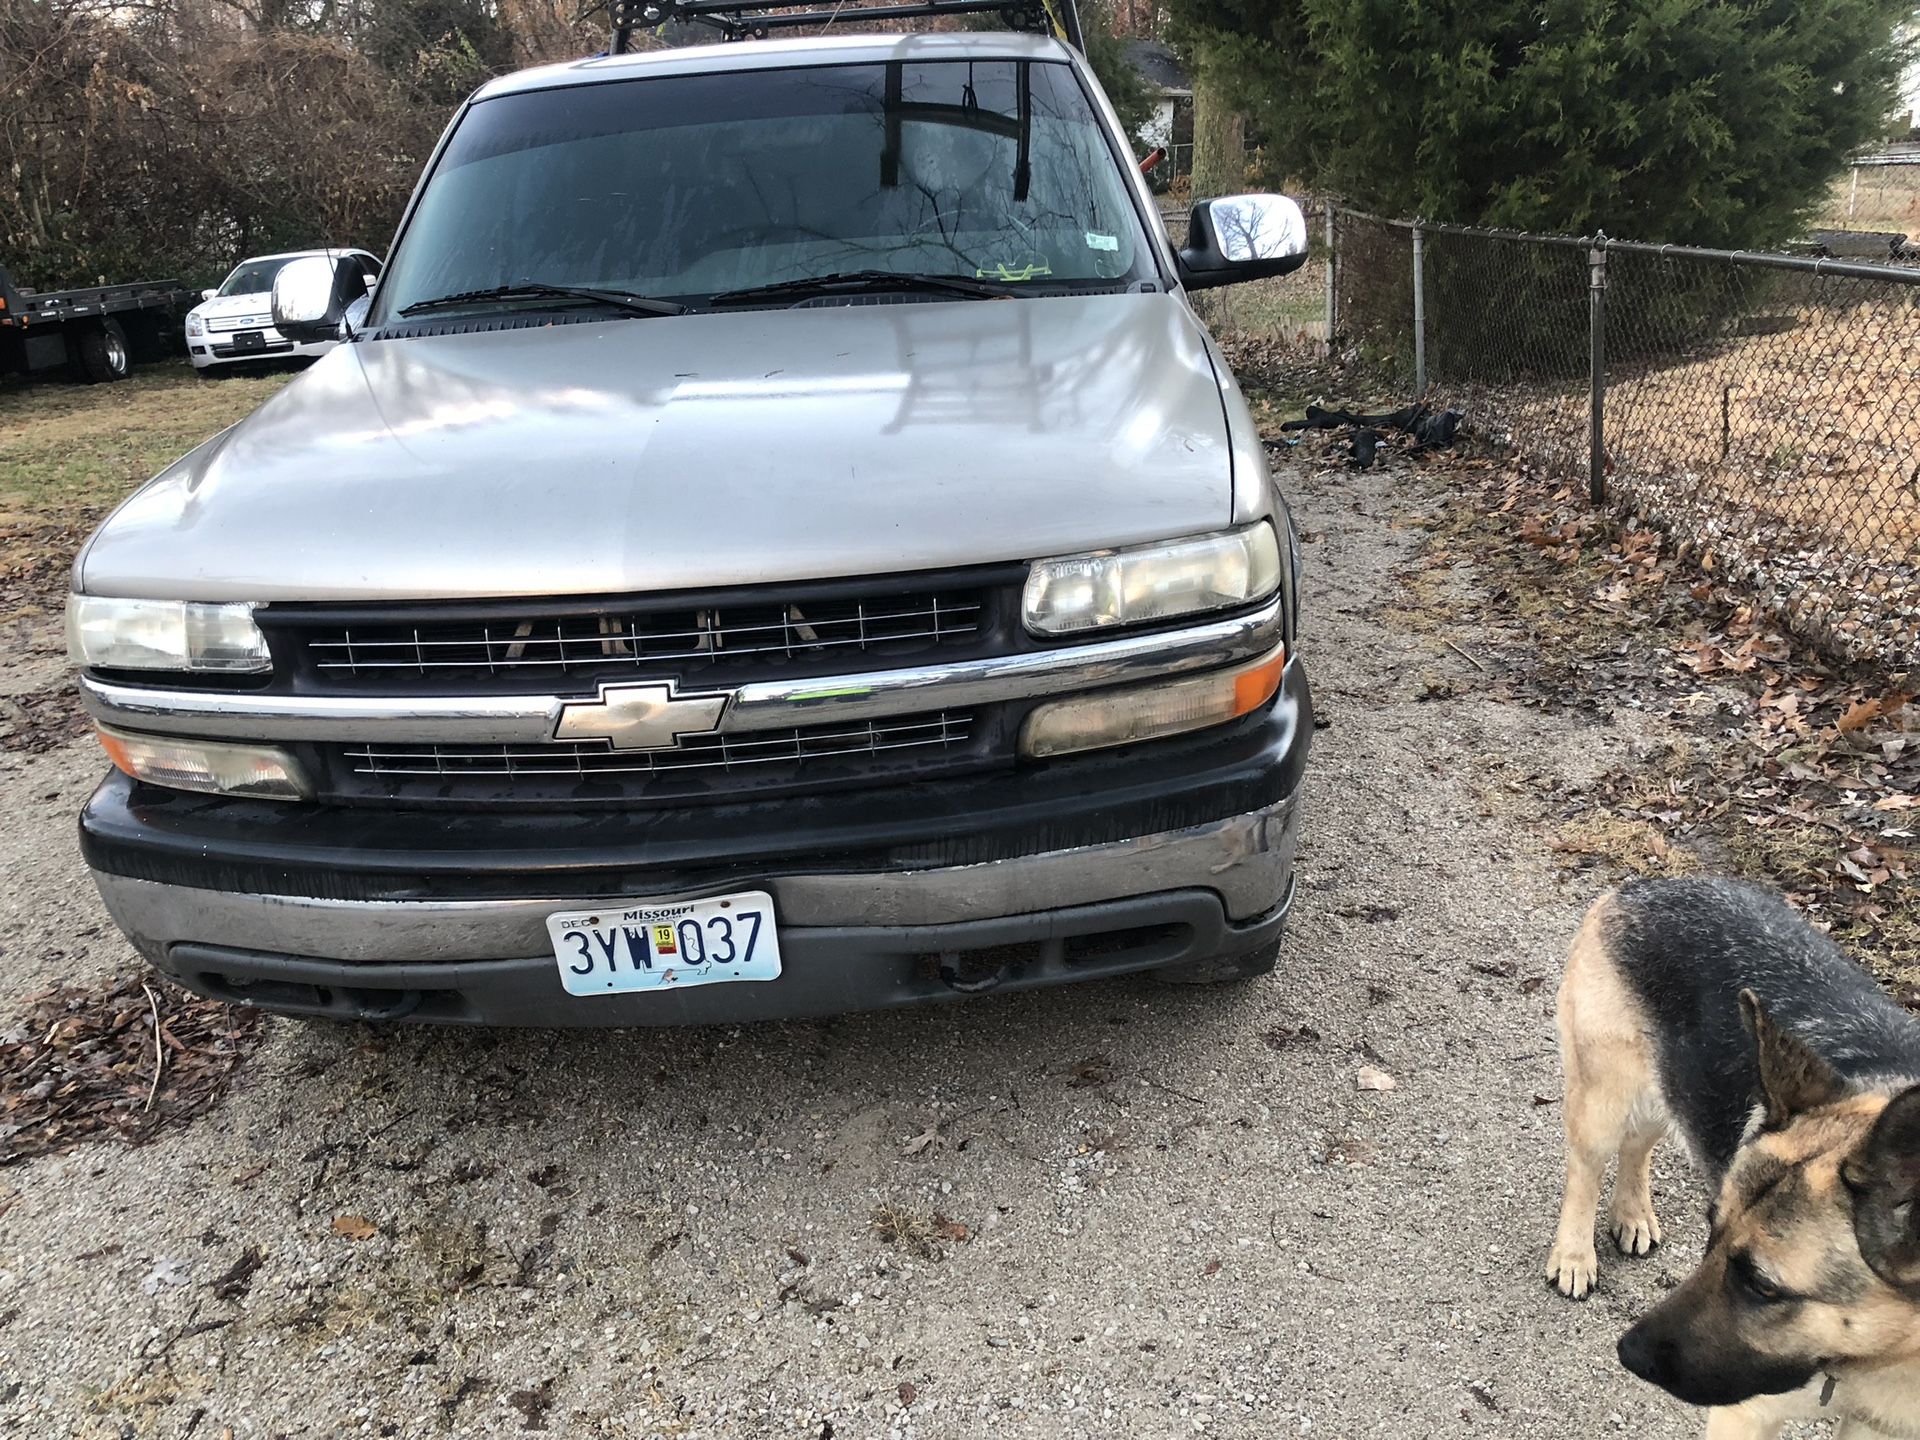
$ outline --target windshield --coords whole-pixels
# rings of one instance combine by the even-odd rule
[[[857,271],[938,274],[1055,289],[1117,286],[1156,273],[1127,185],[1085,93],[1066,63],[988,60],[887,63],[641,79],[502,96],[473,106],[437,164],[379,293],[380,321],[415,303],[451,294],[528,283],[581,286],[696,302],[720,292]]]
[[[293,257],[253,260],[244,262],[231,273],[217,292],[221,296],[243,295],[269,292],[278,273]]]

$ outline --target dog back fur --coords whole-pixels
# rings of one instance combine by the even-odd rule
[[[1747,1132],[1759,1080],[1754,1042],[1743,1021],[1737,995],[1752,989],[1777,1025],[1792,1033],[1857,1091],[1891,1090],[1920,1076],[1920,1022],[1894,1003],[1867,974],[1772,892],[1722,877],[1629,882],[1598,910],[1601,939],[1643,1013],[1663,1098],[1674,1123],[1717,1185]]]

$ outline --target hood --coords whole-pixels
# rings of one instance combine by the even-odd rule
[[[264,292],[219,296],[196,305],[189,313],[200,315],[203,319],[257,317],[263,325],[270,324],[270,292]]]
[[[209,600],[378,599],[628,593],[925,570],[1117,546],[1221,528],[1232,520],[1232,464],[1221,394],[1198,323],[1174,296],[1130,294],[980,302],[873,304],[603,321],[340,345],[246,419],[161,473],[108,519],[82,554],[78,579],[89,593]]]

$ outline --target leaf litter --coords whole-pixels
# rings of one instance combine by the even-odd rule
[[[1427,699],[1478,692],[1546,710],[1637,711],[1665,726],[1671,738],[1662,751],[1613,767],[1589,783],[1530,774],[1519,785],[1549,807],[1550,846],[1570,869],[1619,874],[1727,873],[1773,887],[1879,974],[1905,1003],[1920,1008],[1920,823],[1920,674],[1819,649],[1782,628],[1767,601],[1667,534],[1635,518],[1590,508],[1583,481],[1549,474],[1517,454],[1465,442],[1448,450],[1417,453],[1383,444],[1381,456],[1439,503],[1413,520],[1428,532],[1383,619],[1431,638],[1438,662],[1455,668]],[[1356,373],[1325,369],[1312,376],[1283,358],[1269,363],[1255,355],[1251,373],[1275,372],[1287,395],[1368,395]],[[1336,435],[1294,444],[1294,461],[1333,468],[1349,461]],[[1447,644],[1447,632],[1469,626],[1479,635],[1470,671]],[[1471,566],[1477,586],[1452,584],[1455,566]]]
[[[25,997],[0,1024],[0,1166],[64,1150],[82,1141],[113,1135],[133,1144],[143,1144],[167,1128],[182,1125],[217,1103],[263,1032],[263,1016],[257,1011],[201,998],[132,969],[91,985],[62,984]]]

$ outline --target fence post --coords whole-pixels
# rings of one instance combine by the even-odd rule
[[[1598,232],[1589,251],[1590,289],[1590,409],[1589,480],[1590,502],[1598,508],[1606,499],[1604,428],[1605,376],[1605,306],[1607,286],[1607,240],[1603,232]]]
[[[1329,198],[1325,206],[1325,243],[1327,255],[1327,271],[1325,305],[1325,334],[1326,352],[1329,357],[1332,353],[1336,318],[1336,272],[1338,263],[1336,246],[1335,203]]]
[[[1413,321],[1414,325],[1416,398],[1424,397],[1427,387],[1424,310],[1423,228],[1416,222],[1412,228]]]

